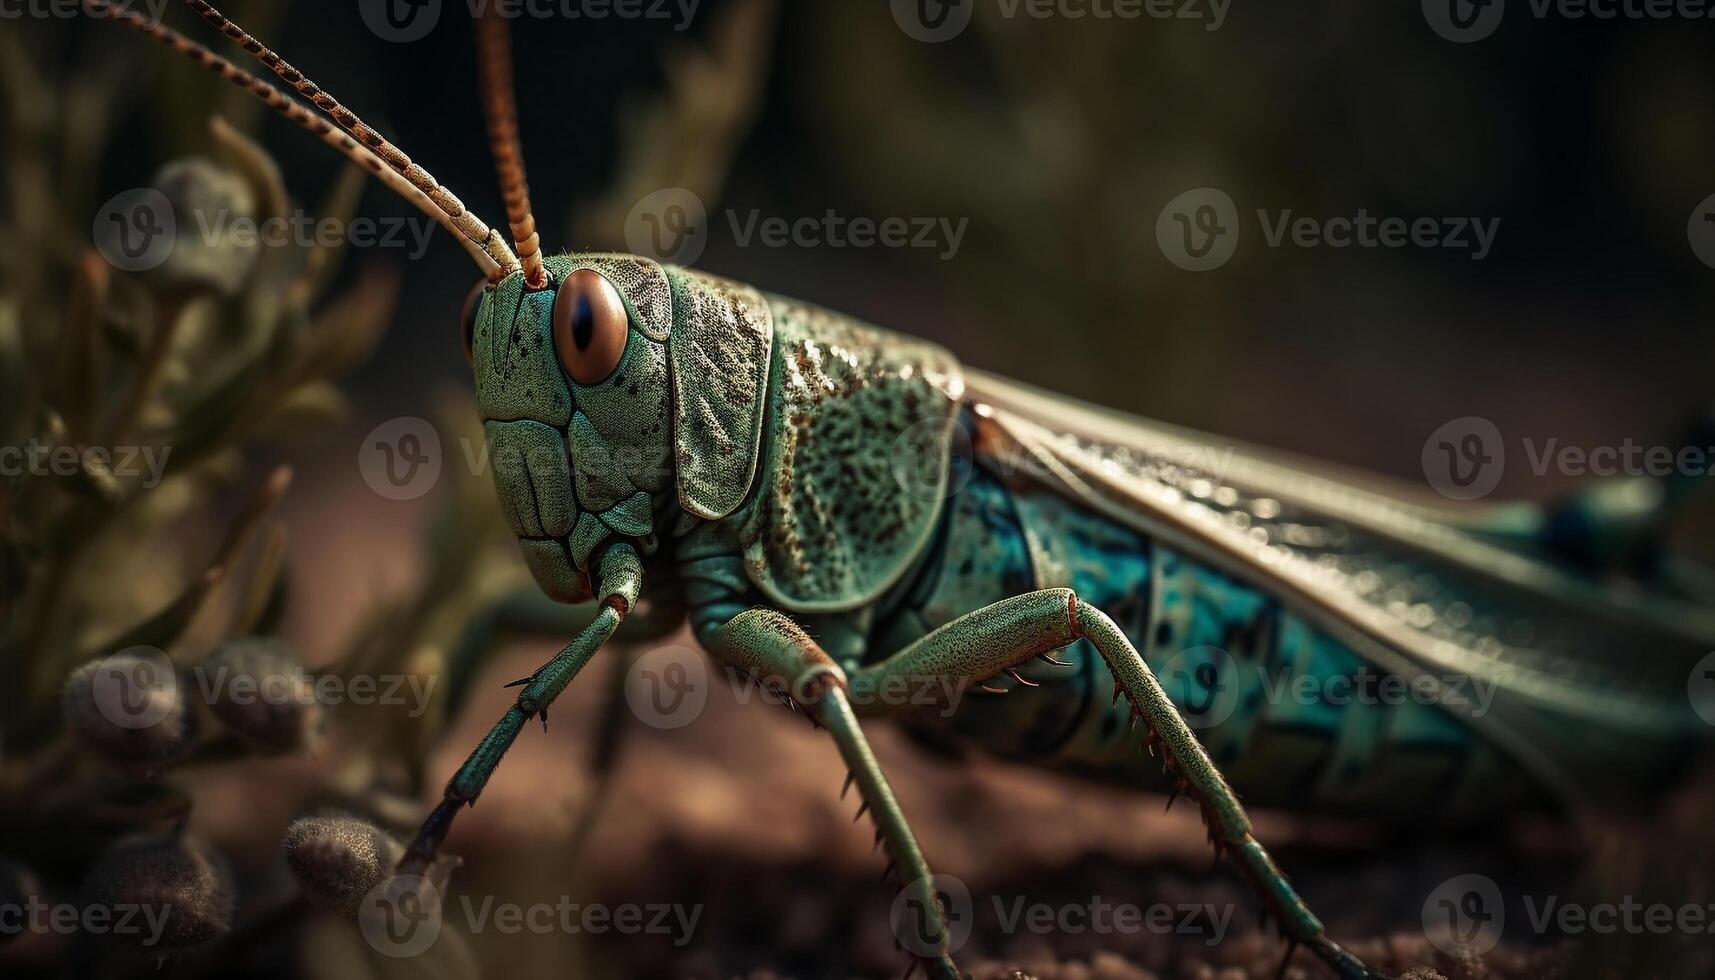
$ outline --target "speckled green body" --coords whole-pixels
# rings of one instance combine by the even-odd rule
[[[740,611],[762,605],[794,615],[847,671],[878,661],[958,617],[1015,594],[1066,585],[1110,614],[1136,645],[1242,794],[1258,803],[1456,821],[1566,793],[1569,757],[1579,766],[1625,759],[1624,766],[1575,780],[1596,796],[1647,785],[1672,769],[1688,728],[1683,698],[1647,700],[1663,687],[1655,673],[1620,670],[1625,642],[1667,636],[1687,652],[1699,647],[1659,616],[1589,627],[1589,618],[1555,596],[1520,596],[1516,582],[1493,585],[1493,614],[1464,554],[1439,554],[1355,520],[1251,489],[1227,490],[1193,458],[1166,462],[1158,447],[1049,432],[1031,445],[1029,409],[998,409],[944,349],[713,277],[622,255],[554,258],[554,275],[595,267],[620,288],[634,327],[619,371],[598,386],[575,385],[556,366],[546,320],[552,296],[504,283],[485,304],[476,335],[477,379],[503,508],[544,591],[568,602],[589,597],[592,561],[612,539],[634,540],[660,569],[647,587],[680,590],[703,639]],[[1134,782],[1149,776],[1107,673],[1084,642],[1066,650],[1071,669],[1036,663],[1023,670],[1033,689],[1001,677],[1005,697],[972,690],[956,710],[900,713],[927,737]],[[1276,567],[1350,565],[1338,585],[1395,618],[1428,617],[1412,629],[1437,644],[1481,647],[1486,666],[1517,656],[1523,673],[1472,671],[1458,708],[1404,692],[1405,667],[1455,680],[1457,662],[1376,656],[1376,642],[1351,642],[1349,622],[1296,594],[1290,578],[1209,557],[1124,512],[1124,498],[1065,475],[1080,465],[1165,493],[1211,537],[1234,528],[1279,556]],[[1481,713],[1504,709],[1577,748],[1520,755],[1487,733]],[[1543,565],[1528,539],[1450,523],[1433,526],[1445,540]],[[1531,691],[1532,675],[1581,672],[1578,690]],[[1576,701],[1594,687],[1637,694],[1635,703]],[[1495,649],[1503,631],[1544,640]],[[1669,683],[1684,655],[1661,659]],[[1583,622],[1531,621],[1541,611]]]
[[[841,751],[911,899],[942,927],[928,865],[862,734],[859,718],[891,716],[933,740],[1192,795],[1219,851],[1230,854],[1290,936],[1348,979],[1373,975],[1330,939],[1255,838],[1234,787],[1255,803],[1423,822],[1477,820],[1520,805],[1637,798],[1672,772],[1700,726],[1684,694],[1689,667],[1715,644],[1715,619],[1691,591],[1665,579],[1618,585],[1559,546],[1557,513],[1519,506],[1452,512],[1324,478],[1311,469],[1231,442],[1109,413],[963,368],[947,350],[730,281],[625,255],[550,258],[553,280],[592,268],[616,288],[630,323],[619,364],[599,382],[579,384],[556,361],[552,288],[529,292],[516,274],[485,290],[473,332],[477,387],[502,507],[542,590],[562,601],[600,600],[602,617],[524,685],[518,702],[455,776],[411,851],[418,865],[435,851],[457,808],[473,800],[528,718],[539,716],[637,602],[688,613],[694,633],[713,656],[809,706]],[[912,950],[941,977],[957,976],[943,927]],[[874,698],[890,681],[940,681],[930,701]],[[1610,541],[1617,526],[1595,511],[1585,541]]]

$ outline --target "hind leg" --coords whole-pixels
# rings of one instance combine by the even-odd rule
[[[1217,851],[1229,854],[1276,917],[1290,942],[1308,947],[1343,978],[1356,979],[1375,977],[1359,960],[1330,939],[1318,918],[1310,911],[1255,837],[1244,809],[1136,648],[1106,614],[1081,600],[1069,589],[1047,589],[1003,600],[948,623],[892,657],[859,671],[853,681],[875,691],[893,677],[916,681],[933,678],[964,683],[977,683],[1085,638],[1095,646],[1133,710],[1134,720],[1143,720],[1152,752],[1158,749],[1169,772],[1178,777],[1180,789],[1197,800]]]

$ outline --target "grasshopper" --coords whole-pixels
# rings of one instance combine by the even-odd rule
[[[558,601],[597,604],[595,620],[520,686],[516,701],[452,777],[400,864],[403,874],[426,870],[462,808],[473,803],[529,720],[540,718],[639,604],[681,611],[709,656],[769,683],[835,741],[918,921],[899,941],[935,977],[956,977],[944,908],[928,863],[864,736],[861,719],[894,718],[933,736],[1189,796],[1200,810],[1216,852],[1234,863],[1288,939],[1285,964],[1302,945],[1344,979],[1379,976],[1332,939],[1255,837],[1235,785],[1252,803],[1426,823],[1472,821],[1514,808],[1628,801],[1665,781],[1694,744],[1700,723],[1685,691],[1694,666],[1715,643],[1708,585],[1666,562],[1638,562],[1678,485],[1602,487],[1561,506],[1427,504],[1269,452],[1104,410],[967,368],[945,349],[701,271],[615,253],[544,256],[529,205],[504,24],[491,15],[477,21],[484,102],[512,243],[351,111],[203,0],[185,2],[338,125],[198,44],[105,0],[84,0],[90,12],[128,24],[247,89],[369,170],[447,228],[483,272],[459,321],[491,450],[500,504],[539,588]],[[978,692],[947,713],[862,696],[903,683],[920,690]],[[1287,697],[1285,682],[1323,691],[1407,685],[1418,699]]]

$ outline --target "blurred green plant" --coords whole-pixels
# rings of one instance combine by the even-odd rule
[[[43,76],[16,32],[0,34],[0,94],[7,112],[0,156],[10,194],[0,215],[0,444],[73,461],[72,468],[0,473],[0,895],[173,905],[187,915],[139,957],[135,945],[29,938],[0,952],[0,962],[122,975],[172,956],[211,976],[241,968],[257,946],[317,907],[351,920],[367,887],[390,876],[400,833],[415,825],[432,755],[494,650],[509,634],[568,634],[587,611],[555,605],[532,585],[483,474],[466,474],[439,494],[416,585],[370,611],[333,663],[310,666],[279,635],[288,600],[288,531],[273,515],[292,478],[279,459],[349,416],[337,378],[372,352],[394,310],[399,275],[383,264],[362,268],[349,288],[334,290],[342,246],[313,243],[251,248],[181,236],[158,267],[130,273],[105,260],[88,233],[102,195],[97,177],[126,88],[120,64],[90,51],[62,79]],[[775,9],[774,0],[745,0],[717,23],[708,50],[684,44],[668,58],[669,93],[637,109],[619,184],[585,206],[592,240],[619,245],[623,218],[645,185],[677,184],[712,198],[755,111]],[[209,79],[168,71],[148,117],[166,146],[194,149],[161,167],[147,184],[180,214],[219,213],[261,224],[294,211],[279,166],[254,139],[256,107]],[[192,768],[208,763],[316,752],[319,763],[302,805],[311,812],[286,831],[282,866],[296,883],[239,876],[196,828]],[[381,710],[301,696],[314,680],[390,676],[443,679],[421,711]],[[310,929],[304,941],[352,955],[302,957],[311,975],[364,978],[404,973],[348,930],[340,937]],[[469,392],[459,389],[436,399],[439,430],[480,446],[484,435]],[[432,953],[409,968],[454,978],[477,972],[466,940],[448,929]],[[349,167],[314,210],[324,220],[349,221],[358,204],[363,174]],[[597,725],[598,788],[574,839],[589,835],[622,713],[612,709]],[[148,474],[108,465],[120,448],[159,462]],[[287,698],[231,698],[276,678],[291,684]],[[612,658],[610,702],[618,705],[625,660]],[[214,691],[199,688],[211,674],[228,682]]]
[[[181,235],[158,267],[129,273],[107,263],[87,232],[122,75],[92,52],[63,80],[42,76],[17,31],[0,35],[0,87],[6,109],[3,149],[9,195],[0,225],[0,444],[9,450],[0,485],[0,848],[6,852],[3,888],[90,904],[124,901],[172,905],[175,920],[143,959],[234,949],[236,894],[223,858],[186,828],[193,801],[171,776],[190,765],[251,755],[306,752],[320,731],[314,704],[196,698],[184,673],[196,665],[228,671],[303,676],[295,654],[276,637],[287,599],[287,533],[271,514],[290,484],[290,469],[267,462],[297,441],[344,418],[347,403],[333,381],[372,351],[394,310],[398,273],[384,265],[369,266],[343,291],[332,290],[342,246],[324,243],[248,248]],[[163,165],[148,185],[181,212],[212,210],[263,223],[292,209],[279,167],[249,135],[217,117],[207,124],[194,152]],[[81,971],[122,971],[128,962],[119,933],[104,943],[76,943],[76,962],[66,958],[65,937],[26,937],[23,963],[55,957]],[[363,176],[353,168],[340,178],[317,210],[325,218],[348,221],[357,203]]]

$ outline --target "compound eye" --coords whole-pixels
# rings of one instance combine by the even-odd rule
[[[460,319],[460,325],[462,348],[468,363],[474,368],[474,334],[481,297],[487,285],[486,281],[479,281],[472,289],[465,300]]]
[[[628,336],[628,316],[618,292],[603,276],[593,270],[583,269],[572,273],[558,288],[552,315],[553,338],[560,365],[578,384],[591,385],[601,382],[615,371],[624,352]]]

